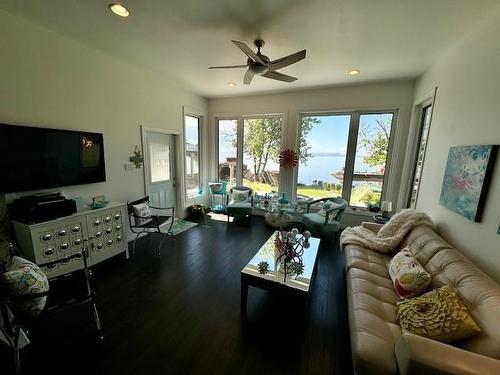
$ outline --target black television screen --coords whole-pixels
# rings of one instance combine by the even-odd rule
[[[0,192],[6,193],[99,182],[106,181],[105,171],[103,138],[102,134],[85,132],[1,124],[0,124]]]

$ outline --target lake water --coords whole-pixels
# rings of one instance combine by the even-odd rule
[[[298,183],[306,185],[312,185],[314,180],[320,180],[325,182],[342,183],[338,180],[331,174],[341,171],[345,164],[345,156],[332,156],[328,155],[322,156],[316,155],[310,157],[305,165],[300,163],[298,173]],[[375,172],[380,168],[372,168],[363,163],[363,158],[356,158],[355,164],[356,168],[356,172]],[[279,164],[269,161],[266,167],[266,170],[271,171],[275,171],[279,170]],[[244,162],[251,170],[252,160],[245,155]],[[225,153],[221,152],[220,156],[223,161],[232,154],[224,155]]]

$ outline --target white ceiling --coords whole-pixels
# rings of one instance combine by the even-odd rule
[[[124,0],[132,15],[125,20],[111,14],[107,6],[111,0],[1,0],[0,7],[83,43],[139,65],[155,70],[159,74],[172,75],[188,89],[205,96],[210,97],[332,85],[417,77],[441,54],[498,5],[498,0],[171,0]],[[249,87],[242,84],[244,69],[224,70],[207,70],[210,65],[245,64],[245,56],[231,43],[231,39],[241,40],[250,45],[258,35],[267,41],[262,53],[273,59],[287,55],[303,48],[307,49],[307,59],[280,71],[300,78],[295,83],[285,83],[257,77]],[[349,69],[360,69],[362,73],[354,78],[345,74]],[[228,87],[227,82],[237,82],[237,87]]]

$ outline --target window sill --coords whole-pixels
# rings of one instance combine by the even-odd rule
[[[378,214],[374,212],[372,212],[368,211],[370,210],[357,209],[353,209],[349,207],[345,210],[345,214],[355,215],[359,216],[372,217],[376,215]]]

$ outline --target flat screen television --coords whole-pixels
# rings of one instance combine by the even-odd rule
[[[98,133],[94,133],[12,125],[0,124],[0,193],[25,191],[92,183],[106,181],[105,169],[103,135]]]

